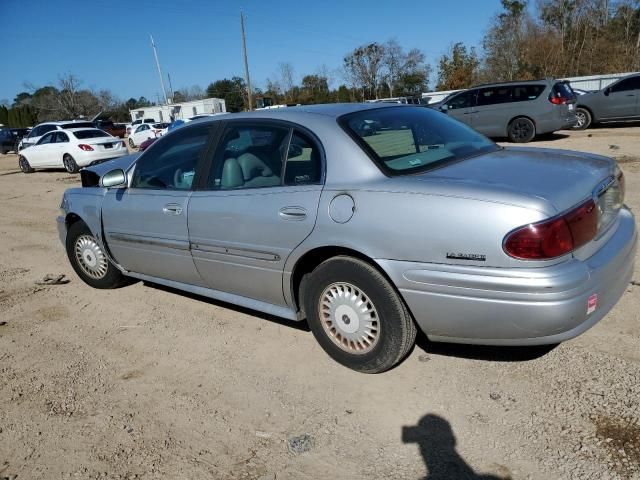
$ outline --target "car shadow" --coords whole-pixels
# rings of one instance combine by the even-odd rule
[[[410,444],[414,443],[418,445],[422,458],[428,473],[422,480],[512,480],[510,475],[502,477],[491,474],[478,474],[473,469],[456,450],[457,441],[449,422],[440,416],[433,414],[428,414],[423,416],[415,426],[402,426],[402,443]]]
[[[636,127],[640,127],[640,121],[634,121],[618,122],[608,122],[595,124],[590,126],[589,129],[597,130],[598,129],[614,129],[621,128]]]
[[[158,284],[148,281],[142,281],[143,285],[149,287],[189,298],[233,311],[265,320],[284,326],[290,327],[294,329],[309,332],[311,331],[306,321],[293,321],[276,316],[222,301],[217,300],[207,297],[182,290]]]
[[[542,357],[550,352],[558,346],[558,344],[531,346],[492,346],[435,342],[430,341],[423,332],[418,331],[415,348],[418,348],[429,354],[451,357],[454,357],[493,362],[521,362],[534,360]]]

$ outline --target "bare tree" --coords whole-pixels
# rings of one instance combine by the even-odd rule
[[[348,76],[353,78],[358,85],[362,88],[364,95],[370,98],[379,98],[379,87],[382,81],[383,69],[383,61],[385,53],[385,46],[375,42],[370,44],[361,46],[355,49],[344,57],[344,66]]]
[[[294,69],[291,63],[287,62],[280,62],[279,65],[279,83],[282,89],[284,95],[287,100],[292,101],[292,92],[294,85]]]

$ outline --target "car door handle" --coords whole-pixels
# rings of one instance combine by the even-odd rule
[[[179,215],[181,214],[183,210],[181,206],[177,204],[173,203],[169,203],[171,204],[166,204],[163,208],[163,213],[169,215]]]
[[[297,221],[304,220],[307,216],[307,211],[302,207],[293,206],[291,207],[284,207],[279,210],[279,214],[280,218],[287,220],[292,220]]]

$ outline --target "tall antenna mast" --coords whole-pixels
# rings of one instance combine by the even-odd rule
[[[245,72],[245,80],[247,85],[248,101],[248,108],[250,112],[252,109],[252,91],[249,73],[247,53],[246,46],[246,42],[244,26],[244,17],[242,11],[240,13],[240,22],[242,41],[243,52]]]
[[[168,102],[166,90],[164,85],[163,76],[161,70],[159,61],[155,44],[152,35],[150,34],[151,43],[154,54],[156,64],[160,80],[162,91],[164,96],[165,104],[168,104]]]

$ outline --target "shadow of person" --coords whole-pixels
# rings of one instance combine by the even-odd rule
[[[509,480],[509,477],[505,478],[492,475],[476,474],[473,470],[456,451],[456,439],[448,421],[437,415],[429,414],[422,417],[416,426],[403,426],[402,431],[402,442],[407,443],[417,443],[428,473],[424,480]]]

